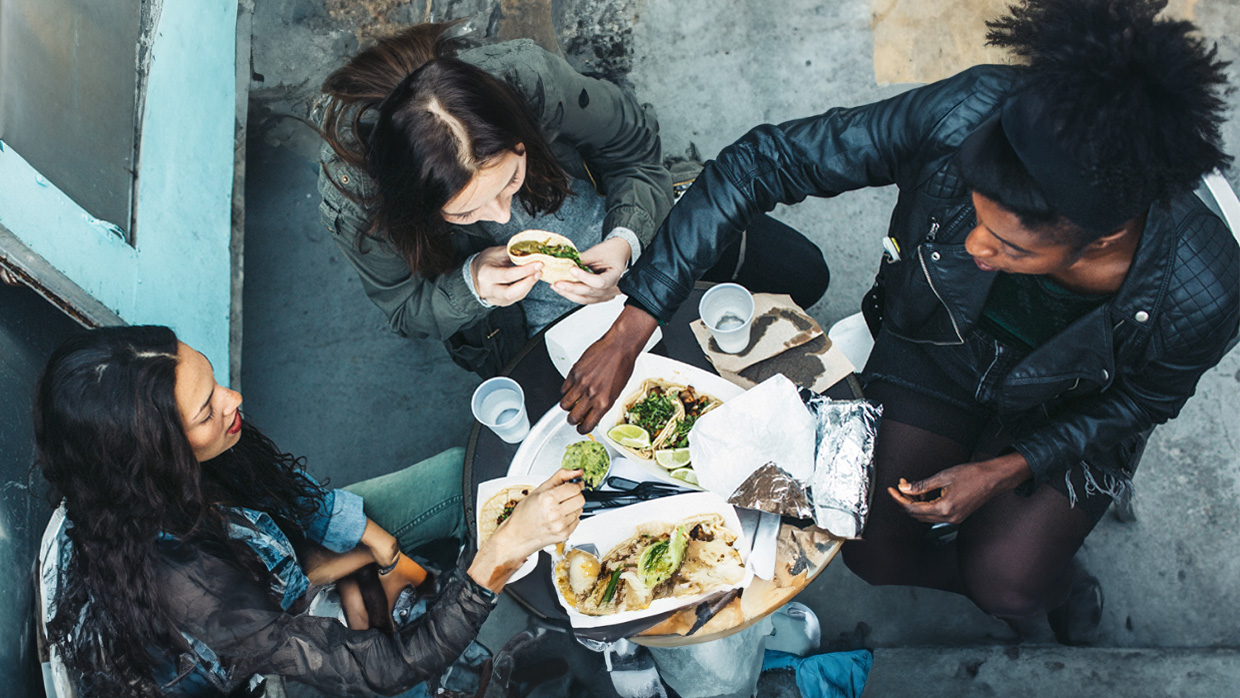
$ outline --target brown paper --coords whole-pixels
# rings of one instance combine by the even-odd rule
[[[749,344],[743,351],[735,354],[720,352],[709,331],[700,319],[693,321],[690,326],[704,352],[718,370],[739,373],[748,367],[795,347],[805,344],[824,334],[817,322],[796,305],[788,295],[765,294],[753,294],[755,307]]]

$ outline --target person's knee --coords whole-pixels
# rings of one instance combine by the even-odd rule
[[[971,591],[970,596],[979,609],[988,614],[1002,618],[1018,618],[1030,616],[1047,611],[1042,595],[1012,588],[990,588],[978,591]]]
[[[865,541],[847,541],[842,548],[842,555],[845,565],[857,576],[871,585],[878,586],[901,584],[908,583],[901,571],[906,563],[893,550]]]

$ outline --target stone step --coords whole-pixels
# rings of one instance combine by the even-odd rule
[[[876,648],[873,668],[864,694],[867,698],[903,696],[922,698],[959,698],[975,696],[1000,696],[1004,698],[1069,698],[1073,697],[1164,698],[1169,696],[1213,698],[1240,696],[1240,648],[1158,648],[1148,649],[1013,645],[945,648]]]

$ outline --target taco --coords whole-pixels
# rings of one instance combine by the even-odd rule
[[[696,392],[693,386],[689,385],[680,389],[675,393],[681,406],[681,413],[673,428],[668,431],[666,438],[656,445],[656,449],[688,448],[688,434],[699,417],[723,404],[722,400],[706,394]]]
[[[580,614],[597,616],[647,609],[654,600],[695,596],[738,583],[744,577],[744,566],[739,553],[731,545],[737,535],[726,527],[720,514],[708,513],[687,518],[675,524],[649,522],[637,526],[634,535],[611,550],[600,560],[586,551],[574,549],[559,559],[555,566],[555,583],[565,601]]]
[[[654,451],[665,439],[669,429],[673,429],[683,412],[683,406],[676,396],[683,387],[663,380],[654,378],[644,380],[638,391],[626,398],[617,425],[628,424],[642,428],[649,435],[650,445],[644,448],[639,448],[619,445],[629,453],[643,460],[652,460]]]
[[[570,271],[575,267],[587,273],[595,273],[582,263],[576,245],[567,237],[547,231],[535,230],[526,230],[515,235],[507,242],[508,255],[513,264],[522,265],[537,262],[543,262],[541,281],[552,283],[563,281],[575,281]]]
[[[489,498],[479,509],[478,536],[479,547],[492,536],[502,523],[510,517],[517,504],[525,498],[533,491],[534,487],[525,485],[505,487]]]

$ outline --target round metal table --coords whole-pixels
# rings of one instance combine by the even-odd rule
[[[744,630],[792,599],[821,573],[838,552],[843,541],[805,522],[784,518],[779,533],[775,579],[768,581],[756,577],[745,592],[709,599],[694,606],[637,621],[600,628],[574,630],[580,636],[608,642],[624,637],[648,646],[680,646],[710,641]],[[527,411],[533,423],[560,401],[563,379],[552,364],[543,338],[546,329],[532,337],[502,373],[516,380],[523,387]],[[505,475],[519,444],[507,444],[475,420],[469,436],[463,474],[464,502],[472,540],[476,542],[477,483]],[[697,304],[706,286],[699,285],[669,322],[662,326],[663,338],[651,351],[714,373],[713,369],[690,330],[689,323],[697,318]],[[531,614],[547,621],[568,626],[568,616],[557,602],[551,579],[550,556],[540,552],[538,567],[529,575],[506,586],[505,590]],[[853,400],[862,393],[854,375],[824,391],[829,397]]]

